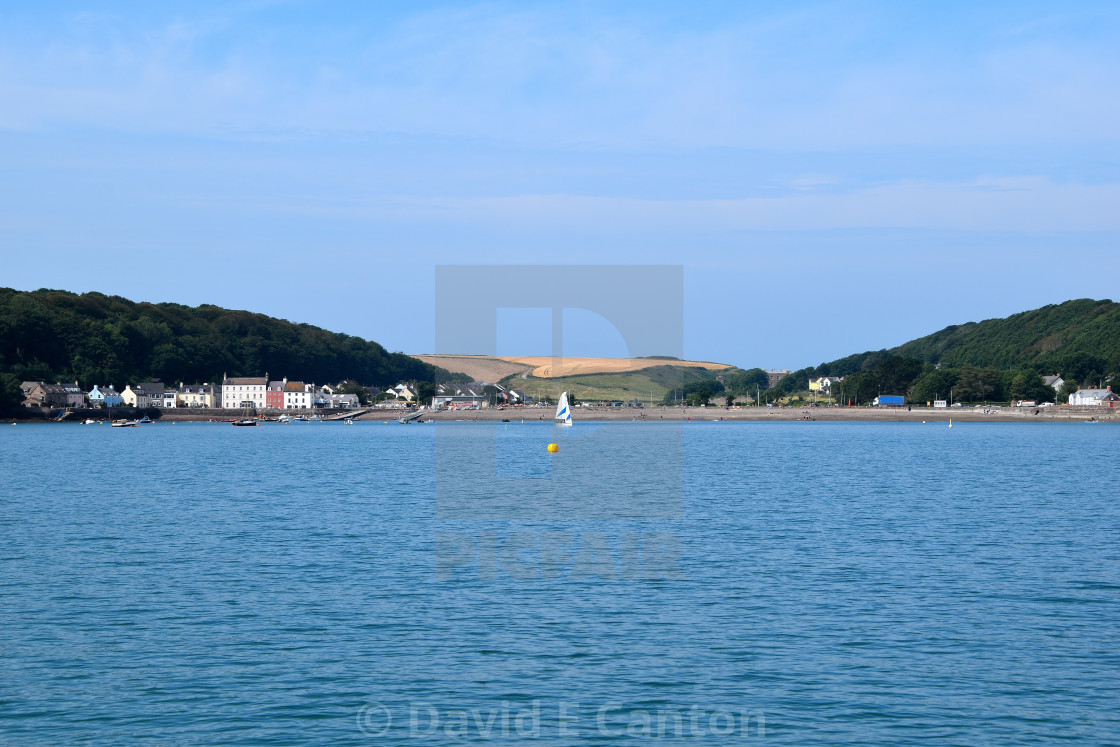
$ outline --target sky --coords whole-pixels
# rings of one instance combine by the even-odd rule
[[[466,264],[682,265],[686,357],[752,367],[795,369],[861,351],[890,347],[953,324],[996,317],[1074,298],[1116,298],[1120,265],[1120,9],[1117,3],[698,2],[208,3],[8,3],[0,11],[0,286],[95,291],[142,300],[243,308],[376,340],[393,351],[432,352],[435,266]],[[625,344],[607,323],[575,314],[565,328],[565,355],[627,355]],[[550,354],[549,333],[528,328],[543,316],[525,311],[525,334],[499,333],[503,354]]]

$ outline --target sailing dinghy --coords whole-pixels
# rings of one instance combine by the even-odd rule
[[[569,406],[567,392],[563,392],[559,399],[555,416],[555,420],[558,425],[568,426],[572,426],[572,420],[571,411]]]

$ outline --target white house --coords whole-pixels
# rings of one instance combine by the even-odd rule
[[[1064,385],[1064,379],[1058,374],[1051,376],[1044,376],[1043,379],[1045,383],[1053,388],[1058,393]]]
[[[202,384],[186,385],[180,381],[177,397],[179,406],[199,408],[215,408],[220,407],[220,388],[211,384]]]
[[[221,398],[221,407],[225,409],[254,408],[264,409],[267,404],[266,394],[268,386],[267,374],[263,377],[238,377],[230,378],[223,375]]]
[[[314,403],[314,386],[303,382],[290,382],[285,379],[283,393],[283,409],[311,409]]]
[[[412,401],[417,394],[406,385],[402,383],[391,389],[391,390],[399,399],[403,399],[407,401]]]
[[[1104,389],[1079,389],[1068,396],[1068,405],[1086,405],[1115,407],[1117,402],[1120,401],[1120,396],[1112,392],[1110,385]]]

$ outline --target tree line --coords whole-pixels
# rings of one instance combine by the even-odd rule
[[[952,397],[963,402],[998,402],[1019,400],[1064,401],[1078,386],[1093,387],[1120,372],[1120,304],[1107,300],[1078,299],[1002,318],[950,327],[889,350],[868,351],[793,372],[764,395],[773,401],[808,389],[809,381],[824,376],[845,377],[832,392],[833,401],[839,398],[866,403],[879,394],[905,395],[914,404]],[[1041,376],[1060,374],[1066,387],[1058,393],[1044,383]]]
[[[368,385],[387,386],[403,381],[465,382],[469,377],[453,373],[398,352],[389,352],[376,342],[246,311],[232,310],[210,305],[194,307],[168,303],[138,303],[116,296],[43,289],[31,293],[5,288],[0,289],[0,373],[8,375],[0,388],[0,400],[10,394],[10,381],[30,380],[77,381],[84,387],[158,379],[170,383],[219,381],[224,373],[230,376],[260,376],[265,374],[320,383],[335,382],[348,379]]]

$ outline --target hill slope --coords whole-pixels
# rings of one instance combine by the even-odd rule
[[[269,375],[322,383],[353,379],[363,384],[386,385],[405,379],[442,379],[448,372],[401,353],[389,353],[375,342],[259,314],[207,305],[195,307],[166,303],[140,303],[98,293],[77,294],[44,289],[28,293],[0,287],[0,372],[31,380],[78,380],[83,386],[128,383],[155,377],[168,382],[217,381],[225,372],[232,376]]]
[[[1120,361],[1120,303],[1104,300],[1078,299],[1002,318],[951,326],[933,334],[908,342],[889,351],[893,354],[948,366],[994,367],[1003,369],[1029,367],[1045,372],[1070,371],[1081,366],[1081,358],[1094,358],[1115,369]]]
[[[559,366],[553,365],[557,362],[550,356],[516,356],[508,357],[429,354],[421,354],[414,356],[426,362],[472,375],[478,380],[495,382],[518,373],[523,378],[530,377],[544,379],[588,375],[633,373],[656,367],[692,368],[710,371],[722,371],[734,368],[727,364],[697,361],[688,361],[658,357],[644,358],[566,357],[561,359]]]
[[[737,370],[726,364],[661,357],[633,358],[602,358],[570,357],[562,359],[562,365],[556,367],[552,358],[547,356],[503,357],[423,354],[415,356],[425,361],[464,372],[478,380],[500,383],[536,398],[557,398],[562,391],[567,391],[577,399],[591,402],[602,401],[660,401],[670,392],[698,382],[711,381]]]
[[[951,326],[940,331],[887,350],[865,352],[797,371],[778,383],[771,395],[777,396],[807,389],[809,379],[825,375],[840,376],[867,374],[861,385],[860,397],[865,400],[873,382],[883,390],[899,393],[916,388],[915,397],[919,400],[926,398],[924,388],[917,386],[922,377],[934,382],[933,391],[944,395],[962,377],[969,382],[977,377],[976,370],[989,380],[991,394],[1013,394],[1011,372],[1034,375],[1060,373],[1066,381],[1095,385],[1100,379],[1120,373],[1120,304],[1107,300],[1078,299],[1002,318]],[[939,364],[944,373],[933,374],[934,364]],[[1036,383],[1029,378],[1028,390]],[[963,369],[974,369],[966,377]]]

